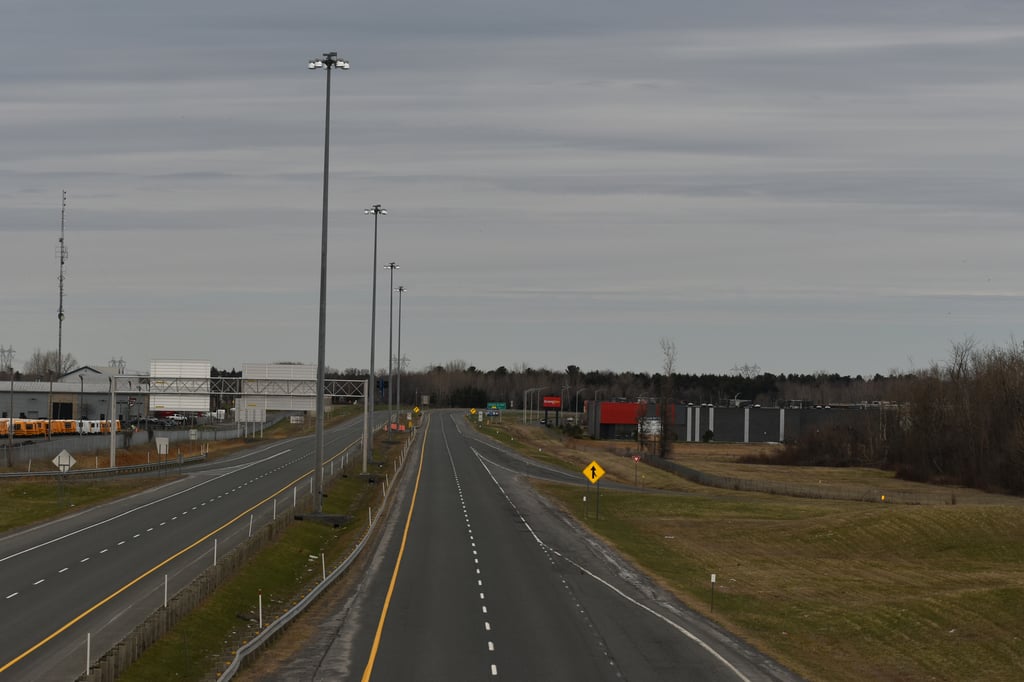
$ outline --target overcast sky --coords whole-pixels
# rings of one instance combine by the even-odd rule
[[[0,0],[0,345],[14,346],[19,369],[35,349],[56,350],[61,192],[67,198],[63,349],[85,365],[124,359],[130,369],[148,370],[150,359],[205,359],[224,369],[250,362],[316,362],[326,73],[306,69],[309,59],[335,49],[353,68],[333,73],[326,364],[336,368],[369,367],[373,222],[363,209],[380,202],[389,212],[379,222],[376,366],[387,366],[390,260],[399,263],[393,284],[403,285],[402,350],[414,370],[458,360],[487,371],[499,366],[659,371],[662,338],[677,345],[676,371],[722,373],[747,363],[775,373],[824,371],[866,375],[927,367],[969,336],[985,346],[1024,340],[1024,4],[1016,0],[753,0],[519,1],[464,0],[344,2],[277,1]]]

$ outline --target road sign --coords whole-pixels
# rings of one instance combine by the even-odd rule
[[[641,460],[641,456],[639,455],[634,455],[633,458],[634,462],[638,462]]]
[[[413,409],[413,411],[416,415],[417,414],[420,412],[420,408],[417,406],[416,405]]]
[[[470,413],[470,414],[475,415],[477,412],[476,408],[471,408]]]
[[[76,461],[70,453],[66,450],[62,450],[52,461],[55,466],[63,473],[65,473],[73,467]]]
[[[597,482],[605,473],[604,469],[595,461],[593,461],[583,469],[583,474],[592,484]]]

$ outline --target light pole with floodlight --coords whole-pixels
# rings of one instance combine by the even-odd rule
[[[328,225],[329,138],[330,138],[330,96],[331,74],[334,69],[349,70],[349,63],[338,57],[336,52],[324,52],[322,58],[316,58],[309,61],[308,68],[312,70],[323,68],[326,72],[325,130],[322,211],[322,223],[319,304],[317,380],[316,389],[316,421],[314,487],[315,491],[314,513],[322,513],[323,491],[324,427],[325,412],[324,407],[326,303],[326,284]]]
[[[388,436],[390,439],[393,420],[392,407],[393,367],[392,361],[393,345],[393,323],[394,315],[393,311],[394,305],[394,287],[393,282],[395,270],[401,268],[393,261],[383,267],[390,270],[389,319],[389,339],[388,362],[388,421],[387,430]]]
[[[371,326],[369,382],[372,388],[368,400],[368,415],[364,421],[364,445],[363,472],[367,473],[367,460],[372,458],[373,454],[372,435],[373,430],[372,425],[374,410],[376,387],[375,367],[374,363],[375,337],[376,290],[377,280],[377,250],[378,218],[382,215],[387,215],[387,211],[379,204],[374,204],[371,208],[363,210],[365,215],[374,215],[374,230],[372,268]]]
[[[394,290],[399,293],[397,342],[397,364],[395,373],[397,381],[395,397],[396,411],[400,413],[401,409],[400,405],[401,399],[400,385],[401,381],[401,365],[402,361],[401,348],[401,331],[402,309],[402,298],[407,289],[401,285]]]

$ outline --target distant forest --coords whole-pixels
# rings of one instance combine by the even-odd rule
[[[563,371],[516,366],[483,371],[458,360],[419,371],[401,373],[401,403],[408,406],[428,400],[435,407],[480,407],[489,402],[505,402],[510,409],[520,409],[527,390],[533,395],[561,395],[565,411],[581,411],[585,400],[647,400],[727,406],[743,402],[764,406],[885,404],[880,420],[867,419],[861,427],[839,427],[787,444],[779,463],[836,466],[866,466],[886,469],[912,480],[941,482],[1024,495],[1024,345],[982,348],[970,339],[953,346],[948,361],[915,372],[867,377],[824,373],[772,375],[748,364],[723,375],[709,374],[586,371],[572,364]],[[328,371],[330,378],[363,378],[367,370]],[[674,346],[663,343],[666,369],[674,369]]]

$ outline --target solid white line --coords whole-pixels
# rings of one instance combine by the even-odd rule
[[[483,456],[472,447],[471,449],[478,458],[492,480],[516,511],[520,519],[541,548],[546,549],[564,560],[572,566],[614,592],[624,599],[661,620],[689,639],[696,643],[729,669],[743,682],[751,682],[746,676],[714,649],[695,634],[649,607],[632,598],[613,585],[562,554],[556,549],[545,544],[525,520],[489,469]]]

